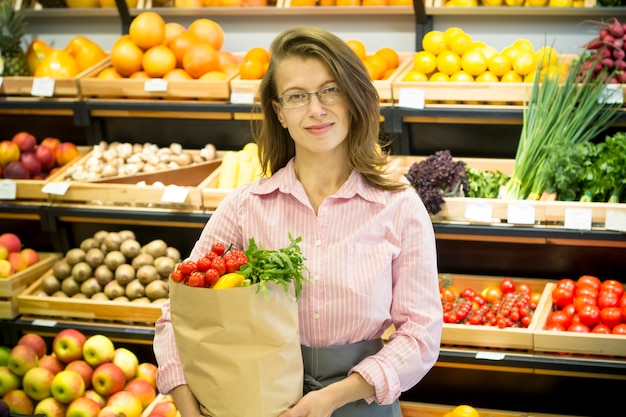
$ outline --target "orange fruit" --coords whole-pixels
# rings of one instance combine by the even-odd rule
[[[152,78],[160,78],[173,69],[176,68],[176,58],[173,52],[165,45],[156,45],[145,51],[142,61],[144,71]]]
[[[382,47],[377,50],[374,55],[381,56],[386,63],[388,69],[393,69],[399,66],[400,59],[398,54],[393,48],[387,47]]]
[[[265,73],[266,68],[263,63],[255,60],[244,60],[240,66],[239,71],[240,78],[246,80],[254,80],[261,79]]]
[[[336,0],[336,6],[360,6],[361,4],[361,0]]]
[[[98,74],[97,78],[100,79],[123,79],[124,77],[112,67],[108,67],[103,70]]]
[[[183,58],[183,69],[191,76],[196,79],[205,73],[214,70],[221,70],[220,61],[216,49],[211,44],[204,42],[199,42],[191,45],[185,52]]]
[[[137,71],[129,76],[128,78],[133,79],[151,79],[151,77],[144,71]]]
[[[268,51],[264,48],[260,47],[251,47],[245,54],[243,60],[255,60],[260,62],[264,64],[269,63],[270,59],[270,55]]]
[[[220,65],[222,69],[226,68],[230,66],[238,66],[238,59],[232,52],[223,50],[222,50],[217,51],[217,52],[220,63]]]
[[[165,74],[163,77],[164,80],[172,81],[185,80],[192,80],[193,78],[184,70],[180,68],[174,68]]]
[[[437,64],[437,58],[435,54],[429,51],[420,51],[415,54],[413,60],[413,69],[421,72],[425,74],[429,74],[436,70]]]
[[[362,0],[362,6],[388,6],[388,1],[386,0]]]
[[[315,6],[315,0],[292,0],[291,2],[291,6],[294,7],[298,7]]]
[[[121,39],[116,42],[112,48],[110,57],[112,66],[122,75],[126,77],[130,76],[133,73],[142,70],[143,51],[132,41],[128,39]]]
[[[373,80],[380,80],[383,76],[388,68],[385,59],[378,55],[370,55],[366,57],[365,62],[369,62],[373,71],[370,75]]]
[[[199,80],[226,80],[227,76],[225,72],[221,71],[210,71],[206,73],[199,77]]]
[[[463,70],[464,70],[473,76],[477,76],[487,70],[488,62],[482,53],[478,50],[474,49],[467,52],[461,56],[461,66]]]
[[[188,28],[188,32],[196,36],[201,41],[206,42],[216,50],[220,50],[223,46],[225,34],[223,28],[216,22],[207,18],[200,18],[193,21]]]
[[[168,48],[173,52],[176,59],[176,63],[178,68],[183,68],[183,58],[184,54],[188,47],[195,43],[199,42],[195,35],[187,32],[174,37],[168,44]]]
[[[361,41],[356,39],[350,39],[346,41],[348,45],[356,54],[362,61],[366,59],[367,55],[367,52],[365,44]]]
[[[424,51],[427,51],[437,55],[447,49],[445,37],[443,32],[435,30],[431,30],[425,34],[422,40],[422,47]]]
[[[158,13],[150,11],[145,11],[137,15],[131,22],[129,29],[129,33],[130,37],[135,44],[144,50],[157,45],[162,44],[165,38],[165,23],[162,17]]]
[[[445,50],[437,56],[437,70],[446,74],[451,75],[457,71],[461,70],[461,58],[456,52],[449,50]]]
[[[413,69],[406,73],[407,74],[403,77],[402,81],[415,82],[423,82],[428,81],[428,76],[422,72],[414,69]]]
[[[182,24],[175,22],[167,22],[165,25],[165,32],[163,44],[166,45],[175,37],[181,34],[186,32],[187,30]]]

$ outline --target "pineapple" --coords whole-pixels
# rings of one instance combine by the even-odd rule
[[[22,10],[14,10],[12,0],[0,0],[0,55],[4,62],[4,72],[0,75],[7,76],[30,76],[29,70],[25,53],[21,46],[22,39],[24,34],[24,14]]]

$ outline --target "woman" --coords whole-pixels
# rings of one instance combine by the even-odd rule
[[[259,88],[263,117],[255,137],[263,171],[272,175],[238,188],[225,198],[206,225],[189,258],[198,260],[217,241],[232,243],[242,249],[251,236],[268,248],[276,249],[288,245],[288,233],[303,238],[300,246],[311,275],[311,283],[304,286],[299,302],[300,335],[305,371],[305,394],[300,401],[279,417],[400,417],[399,395],[419,382],[435,363],[439,352],[442,318],[438,286],[435,239],[429,215],[414,189],[387,177],[381,169],[388,159],[380,150],[379,97],[362,62],[344,41],[329,32],[311,27],[299,27],[286,30],[276,37],[270,48],[271,62]],[[169,308],[167,303],[156,325],[154,348],[159,365],[158,382],[161,393],[172,393],[183,417],[197,417],[200,413],[197,402],[186,384],[176,352]],[[384,347],[380,336],[393,324],[396,329]]]

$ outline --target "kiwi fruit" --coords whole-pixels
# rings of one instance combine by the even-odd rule
[[[72,267],[65,259],[57,260],[53,265],[53,274],[57,279],[62,280],[70,276],[71,275]]]
[[[140,267],[146,265],[153,265],[154,261],[154,257],[152,255],[145,253],[141,253],[136,256],[136,257],[132,259],[131,264],[135,270],[139,270]]]
[[[167,279],[171,273],[175,269],[176,263],[173,259],[166,256],[155,258],[154,262],[154,266],[158,274],[161,279]]]
[[[123,241],[130,240],[136,240],[136,237],[134,232],[130,230],[122,230],[118,232]]]
[[[80,288],[80,292],[84,294],[90,298],[95,294],[101,291],[102,291],[102,287],[96,279],[95,277],[91,277],[86,280],[81,284]]]
[[[70,297],[70,298],[75,299],[87,299],[90,298],[86,295],[80,292],[79,292]]]
[[[95,238],[91,237],[85,239],[80,243],[79,248],[85,252],[87,252],[91,249],[100,247],[99,246],[99,245]]]
[[[120,245],[119,249],[124,255],[128,259],[132,259],[136,257],[141,251],[141,247],[140,243],[133,239],[124,240]]]
[[[131,301],[124,295],[122,295],[117,297],[113,299],[112,300],[112,301],[122,303],[126,303]]]
[[[85,262],[91,266],[92,268],[96,268],[104,262],[105,254],[101,249],[97,248],[90,248],[86,253],[85,258]]]
[[[167,302],[168,300],[168,298],[159,298],[152,301],[152,305],[161,306]]]
[[[53,275],[47,275],[42,278],[41,287],[44,292],[49,295],[53,294],[61,289],[61,281]]]
[[[61,290],[58,291],[52,294],[52,297],[61,298],[67,298],[69,297],[66,293]]]
[[[168,247],[166,243],[161,239],[155,239],[143,246],[143,252],[152,255],[155,259],[161,256],[165,256]]]
[[[76,264],[85,260],[86,252],[83,250],[79,248],[75,248],[68,250],[65,255],[65,261],[72,266]]]
[[[125,288],[125,294],[128,299],[131,300],[145,296],[145,289],[144,285],[140,283],[138,279],[134,279],[127,284]]]
[[[166,252],[165,256],[166,256],[172,259],[176,263],[180,262],[182,259],[181,260],[181,255],[179,250],[173,247],[169,246],[166,250]]]
[[[114,275],[113,273],[106,265],[102,264],[97,267],[94,272],[94,277],[96,278],[100,285],[104,286],[105,285],[114,279]]]
[[[72,276],[74,280],[81,283],[88,279],[88,278],[92,277],[93,269],[88,263],[84,262],[79,262],[72,267]]]
[[[70,297],[80,292],[80,287],[78,282],[76,282],[71,276],[66,278],[61,282],[61,289],[66,295]]]
[[[103,291],[101,291],[92,295],[90,299],[96,301],[109,301],[109,299]]]
[[[124,295],[125,290],[123,286],[121,285],[116,281],[111,281],[104,286],[103,291],[108,298],[108,299],[112,300],[116,299],[116,298]]]
[[[145,297],[141,297],[137,298],[131,300],[131,303],[142,304],[150,304],[151,302],[152,301],[148,298],[144,296]]]
[[[159,279],[159,275],[155,266],[151,265],[142,265],[136,272],[136,278],[144,285],[148,284],[155,280]]]
[[[104,241],[109,232],[105,230],[101,230],[97,232],[96,232],[93,237],[100,246]]]
[[[119,233],[115,232],[109,232],[105,238],[103,242],[108,251],[118,251],[123,240]]]
[[[126,263],[126,259],[122,252],[118,251],[111,251],[106,254],[104,259],[104,263],[111,271],[115,271],[119,266]]]
[[[161,298],[167,298],[169,293],[168,287],[168,283],[164,281],[160,280],[156,280],[151,282],[145,286],[145,294],[149,299],[154,300]]]
[[[115,269],[114,275],[115,279],[120,285],[124,286],[128,284],[132,281],[136,279],[136,272],[132,265],[126,264],[122,264]]]

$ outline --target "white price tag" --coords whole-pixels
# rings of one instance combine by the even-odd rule
[[[234,104],[254,104],[254,100],[255,98],[253,93],[248,93],[232,92],[230,98],[230,102]]]
[[[422,89],[411,89],[401,88],[399,94],[399,100],[398,105],[401,107],[411,108],[418,109],[424,109],[425,103],[425,91]]]
[[[533,205],[526,203],[516,203],[507,205],[507,223],[518,224],[535,224],[535,208]]]
[[[152,79],[145,81],[144,86],[144,91],[149,92],[163,92],[167,91],[168,85],[168,84],[167,80],[160,79],[156,78],[157,79]]]
[[[12,181],[6,179],[0,183],[0,200],[15,200],[16,196],[17,184],[13,181]]]
[[[34,78],[31,89],[31,95],[39,97],[52,97],[54,94],[55,80],[49,77],[44,77],[42,78]]]
[[[186,199],[189,192],[189,188],[172,185],[169,185],[164,191],[161,198],[161,202],[179,203],[183,203]]]
[[[565,212],[564,227],[569,229],[586,230],[590,230],[592,223],[592,210],[583,208],[566,208]]]
[[[620,84],[608,84],[604,89],[601,94],[598,98],[598,103],[615,104],[623,104],[623,96],[624,94]]]
[[[57,323],[56,321],[40,319],[37,319],[33,320],[32,324],[36,326],[49,327],[54,327],[58,324]]]
[[[477,352],[476,355],[476,359],[498,360],[502,360],[506,357],[504,353],[496,352]]]
[[[476,221],[485,222],[491,222],[492,220],[493,207],[491,204],[483,202],[466,202],[465,217],[468,219]]]
[[[45,193],[57,195],[65,195],[70,186],[70,182],[50,182],[52,183],[48,183],[43,186],[41,191]]]
[[[626,210],[616,210],[612,209],[606,211],[605,220],[605,228],[610,230],[614,230],[624,232],[626,232]]]

